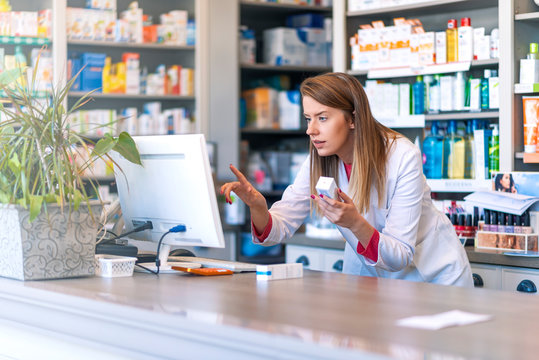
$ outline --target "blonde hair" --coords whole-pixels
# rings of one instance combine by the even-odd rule
[[[350,130],[354,135],[353,158],[348,194],[353,200],[360,213],[365,213],[371,205],[370,198],[372,185],[376,188],[378,197],[378,207],[382,206],[384,198],[388,155],[396,139],[401,135],[376,121],[372,115],[366,94],[359,81],[354,77],[344,73],[328,73],[308,78],[302,82],[300,89],[302,97],[308,96],[323,105],[343,111],[346,117],[352,121],[354,128]],[[315,186],[319,176],[327,176],[334,177],[338,183],[338,172],[339,158],[335,155],[320,157],[311,142],[310,147],[311,165],[310,188],[311,194],[316,194]]]

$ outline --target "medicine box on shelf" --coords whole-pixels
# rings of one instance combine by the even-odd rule
[[[538,251],[538,234],[507,233],[494,232],[482,231],[478,231],[475,240],[475,247],[478,248],[495,249],[519,251]]]

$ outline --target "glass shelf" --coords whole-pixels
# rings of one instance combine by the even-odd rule
[[[264,71],[287,72],[308,72],[319,73],[324,72],[331,71],[331,67],[316,66],[300,65],[296,66],[292,65],[274,65],[259,63],[254,64],[240,64],[241,70],[257,70]]]
[[[46,38],[32,37],[27,37],[5,36],[0,36],[0,44],[19,45],[25,45],[38,46],[47,45],[51,43],[50,39]]]
[[[455,192],[462,193],[478,191],[484,190],[488,190],[492,188],[492,180],[461,179],[427,179],[427,183],[431,189],[432,192]]]
[[[155,100],[195,100],[195,96],[173,95],[161,95],[131,94],[107,93],[108,94],[98,93],[93,93],[89,96],[92,98],[97,98],[120,99],[132,99]],[[68,96],[73,98],[85,96],[88,92],[79,91],[73,91],[69,92]]]
[[[174,45],[155,43],[143,43],[121,42],[103,41],[81,40],[69,40],[67,45],[86,46],[113,47],[118,48],[146,49],[167,50],[185,50],[194,51],[196,46],[188,45]]]
[[[445,11],[450,11],[458,7],[459,10],[469,10],[490,7],[494,7],[498,5],[497,0],[431,0],[429,1],[419,1],[412,3],[401,5],[381,7],[372,9],[367,9],[359,11],[351,11],[347,12],[347,17],[363,17],[375,15],[379,15],[395,17],[407,14],[420,12],[422,15],[435,14],[441,14]]]
[[[453,73],[461,71],[468,71],[473,67],[481,67],[497,65],[499,64],[499,59],[487,59],[485,60],[478,60],[448,63],[444,64],[437,64],[414,67],[407,66],[401,67],[393,67],[364,70],[348,70],[348,74],[355,76],[366,76],[370,79],[377,79],[403,77],[412,77],[420,75],[431,75],[449,73]]]

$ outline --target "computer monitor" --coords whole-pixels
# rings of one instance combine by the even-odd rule
[[[167,260],[171,246],[224,247],[224,237],[216,197],[216,190],[214,186],[204,135],[200,134],[148,136],[133,137],[141,156],[142,166],[131,163],[116,152],[112,152],[111,156],[118,166],[115,166],[115,178],[126,231],[130,231],[150,220],[154,229],[133,233],[130,238],[158,242],[163,234],[175,226],[184,225],[185,231],[165,235],[159,252],[161,263],[159,270],[166,271],[170,269]]]

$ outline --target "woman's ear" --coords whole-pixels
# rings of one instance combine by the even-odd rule
[[[352,118],[350,119],[350,123],[349,128],[351,129],[355,129],[354,121],[355,115],[356,117],[356,113],[354,110],[352,113]]]

